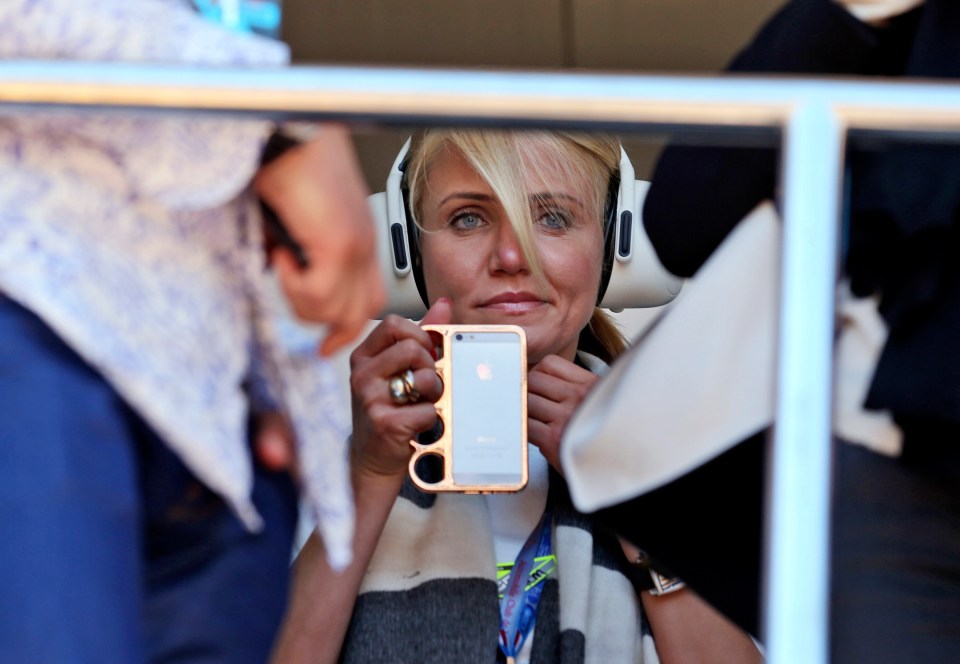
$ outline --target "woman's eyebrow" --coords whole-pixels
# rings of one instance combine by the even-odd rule
[[[448,195],[442,199],[438,205],[441,206],[454,199],[462,199],[483,202],[491,202],[494,200],[492,196],[487,194],[472,192],[455,192]]]
[[[557,200],[562,200],[574,203],[582,207],[583,203],[580,198],[563,192],[542,192],[540,193],[530,194],[529,198],[533,203],[546,202]]]
[[[570,202],[583,207],[583,201],[578,197],[562,192],[542,192],[529,195],[529,200],[533,203],[537,203],[548,202],[556,200],[561,200]],[[495,200],[493,196],[485,193],[473,192],[465,191],[467,192],[455,192],[446,196],[439,202],[438,206],[442,206],[453,200],[466,200],[482,202],[492,202]]]

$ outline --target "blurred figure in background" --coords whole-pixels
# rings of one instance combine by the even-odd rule
[[[954,146],[897,143],[849,152],[848,226],[844,229],[844,280],[840,288],[835,433],[838,441],[833,537],[831,630],[833,662],[955,662],[960,648],[960,354],[956,349],[960,325],[960,151]],[[765,432],[759,432],[681,478],[608,509],[604,515],[620,531],[752,633],[757,634]],[[785,5],[729,67],[736,72],[960,78],[960,4],[947,0],[796,0]],[[775,200],[778,155],[771,149],[675,146],[661,156],[644,209],[645,228],[664,265],[678,276],[694,275],[741,220],[764,200]],[[600,472],[588,483],[600,489],[606,479]],[[693,413],[711,404],[685,402]],[[663,421],[656,426],[669,436],[671,422]],[[675,348],[678,358],[690,349]]]

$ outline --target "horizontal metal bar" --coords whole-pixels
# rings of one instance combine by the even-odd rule
[[[930,82],[740,76],[660,76],[593,73],[451,70],[354,67],[295,67],[272,69],[210,69],[98,63],[0,62],[0,113],[38,106],[87,111],[111,109],[211,112],[283,119],[321,119],[372,120],[393,124],[481,123],[504,125],[543,124],[616,128],[707,126],[784,128],[787,143],[784,158],[786,252],[784,262],[781,356],[777,429],[771,473],[770,546],[767,552],[768,587],[765,625],[769,633],[771,664],[825,662],[828,646],[826,589],[828,581],[830,356],[840,162],[846,129],[917,136],[960,133],[960,84]]]
[[[337,118],[391,122],[434,123],[445,121],[519,123],[539,122],[594,126],[699,125],[772,127],[785,125],[794,106],[813,102],[829,105],[848,127],[897,131],[960,131],[960,86],[950,83],[741,76],[665,76],[604,73],[309,66],[240,69],[155,66],[142,64],[9,61],[0,64],[0,105],[50,105],[69,108],[180,109],[297,119]]]

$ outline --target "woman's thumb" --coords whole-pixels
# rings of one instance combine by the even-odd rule
[[[442,297],[435,301],[420,322],[421,326],[426,324],[437,325],[443,325],[451,323],[452,313],[452,301],[448,298]]]

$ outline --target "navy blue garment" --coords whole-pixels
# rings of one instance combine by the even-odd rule
[[[32,313],[0,295],[0,662],[232,662],[265,662],[286,602],[291,544],[296,518],[296,494],[288,475],[257,470],[253,499],[267,525],[261,533],[248,533],[222,500],[198,481],[103,379]]]

